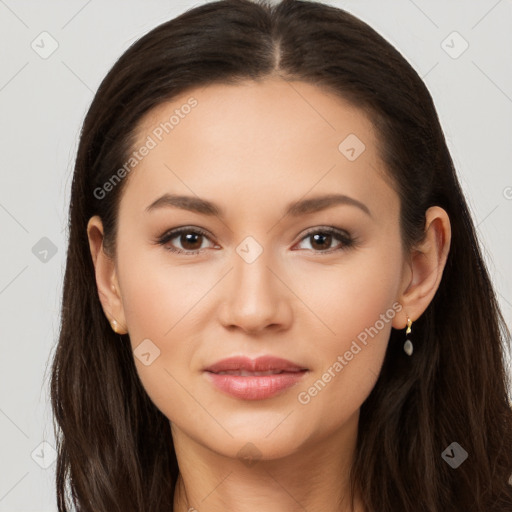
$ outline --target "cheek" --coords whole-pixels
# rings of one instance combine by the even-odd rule
[[[356,412],[374,387],[384,359],[393,319],[402,307],[396,300],[399,285],[401,258],[399,252],[392,244],[377,251],[365,253],[346,261],[336,272],[316,273],[313,286],[308,287],[308,304],[318,315],[325,325],[318,323],[316,331],[323,334],[316,337],[315,358],[317,371],[297,392],[297,400],[312,421],[316,418],[323,418],[325,428],[334,428]]]
[[[154,248],[150,250],[128,253],[119,253],[119,278],[123,299],[123,307],[129,332],[134,341],[142,337],[153,337],[161,340],[173,337],[173,332],[181,326],[182,318],[185,323],[196,305],[208,289],[208,276],[200,272],[192,265],[178,265],[170,263],[171,258],[166,258],[165,249]]]
[[[367,250],[351,254],[339,264],[314,268],[294,270],[297,287],[297,292],[318,319],[318,331],[322,333],[322,339],[326,341],[329,347],[335,346],[340,351],[361,334],[360,338],[364,341],[365,332],[377,323],[378,330],[390,331],[390,322],[386,322],[384,327],[379,320],[382,313],[392,317],[397,312],[391,307],[396,301],[400,283],[401,257],[397,249],[383,247],[378,250]],[[303,279],[307,274],[309,279]]]
[[[123,306],[136,368],[144,388],[155,405],[172,421],[177,411],[186,411],[189,416],[198,411],[190,407],[190,396],[187,392],[194,355],[199,350],[199,335],[202,329],[199,325],[205,316],[203,306],[207,303],[205,295],[212,288],[218,278],[210,272],[206,275],[193,265],[173,265],[167,262],[166,255],[159,250],[122,252],[122,246],[119,242],[118,277],[122,292]]]

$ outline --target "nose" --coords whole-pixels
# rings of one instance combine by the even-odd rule
[[[247,333],[258,333],[267,329],[280,330],[288,328],[292,320],[292,310],[290,300],[291,292],[285,284],[288,279],[268,259],[265,251],[253,262],[249,263],[241,257],[234,255],[233,269],[227,277],[228,282],[224,292],[224,298],[219,310],[219,320],[226,328],[233,329],[237,328]],[[273,268],[269,267],[270,262]]]

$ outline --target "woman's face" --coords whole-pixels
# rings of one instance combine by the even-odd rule
[[[249,442],[261,458],[278,458],[354,429],[360,408],[374,386],[383,361],[392,325],[403,325],[404,312],[397,300],[411,278],[400,239],[398,195],[383,177],[384,168],[376,152],[376,136],[363,112],[309,84],[274,79],[234,86],[216,85],[194,90],[151,111],[139,126],[137,149],[140,159],[129,175],[120,203],[115,273],[122,306],[116,315],[128,330],[138,373],[148,395],[180,434],[220,454],[233,457]],[[288,360],[290,367],[270,363],[266,366],[220,365],[213,374],[205,369],[226,358],[243,357],[251,360],[267,356]],[[285,372],[277,376],[254,375],[255,368]],[[184,232],[165,236],[179,227]]]

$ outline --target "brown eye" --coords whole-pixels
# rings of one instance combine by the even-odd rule
[[[205,248],[203,244],[205,240],[210,240],[206,232],[204,232],[198,228],[186,228],[179,228],[168,232],[158,239],[158,243],[163,246],[168,250],[172,252],[190,254],[194,254],[199,252]]]
[[[310,249],[317,253],[331,253],[336,251],[348,249],[350,247],[354,245],[354,240],[346,233],[334,228],[327,227],[325,228],[317,228],[308,232],[302,239],[301,242],[308,240],[310,247],[306,247],[306,249]],[[332,247],[334,241],[338,241],[337,246]]]
[[[182,246],[186,250],[196,250],[201,248],[202,243],[203,235],[196,233],[191,232],[182,234],[177,237]]]
[[[310,235],[310,239],[314,242],[311,243],[313,249],[318,249],[322,250],[329,249],[331,245],[333,238],[331,234],[317,233],[319,234]]]

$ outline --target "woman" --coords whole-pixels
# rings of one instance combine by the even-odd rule
[[[275,6],[243,0],[224,0],[197,7],[151,31],[127,50],[104,79],[84,120],[72,186],[69,246],[64,284],[61,333],[52,373],[52,401],[58,438],[57,489],[59,511],[69,510],[69,501],[83,511],[218,511],[496,511],[512,510],[512,419],[503,354],[510,340],[480,251],[475,232],[433,104],[425,85],[404,58],[370,27],[342,10],[318,3],[286,0]]]

